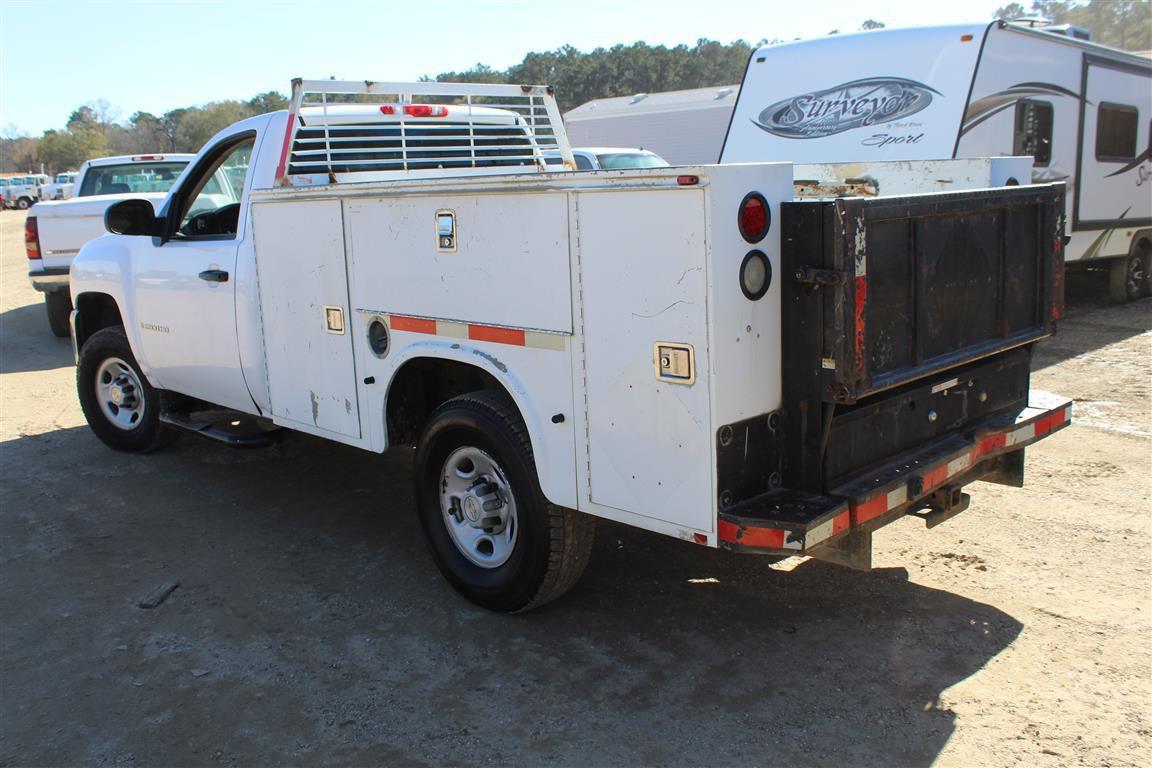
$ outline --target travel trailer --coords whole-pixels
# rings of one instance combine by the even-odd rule
[[[698,138],[698,151],[728,163],[771,161],[826,163],[1032,155],[1034,182],[1064,181],[1068,185],[1066,262],[1111,260],[1112,296],[1121,301],[1152,294],[1152,158],[1149,151],[1152,122],[1152,58],[1088,42],[1067,28],[1044,28],[998,21],[993,23],[875,31],[762,47],[753,52],[731,116],[730,131],[716,130]],[[609,118],[608,112],[626,113],[620,105],[605,105],[596,121],[581,119],[589,111],[583,106],[569,113],[568,121],[591,129],[579,133],[581,143],[632,143],[654,149],[675,165],[688,160],[656,140],[668,133],[693,131],[698,119],[690,113],[668,109],[659,124],[650,142],[631,134],[633,118]]]

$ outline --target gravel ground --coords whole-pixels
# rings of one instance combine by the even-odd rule
[[[371,454],[297,435],[266,451],[241,452],[187,436],[162,453],[140,458],[112,453],[88,432],[76,401],[69,343],[50,336],[40,297],[27,285],[20,213],[0,212],[0,765],[586,765],[1152,765],[1152,478],[1150,384],[1152,301],[1109,307],[1098,275],[1070,279],[1070,312],[1057,338],[1044,343],[1033,385],[1077,398],[1073,426],[1029,450],[1024,490],[976,483],[971,510],[931,532],[907,518],[876,534],[876,571],[864,575],[812,560],[776,566],[609,524],[601,524],[591,565],[567,598],[522,617],[493,616],[460,600],[439,577],[424,550],[409,490],[410,453]],[[153,611],[136,604],[166,581],[181,585]]]

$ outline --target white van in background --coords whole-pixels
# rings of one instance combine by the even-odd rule
[[[762,47],[752,54],[720,159],[724,163],[782,160],[797,162],[841,162],[1030,155],[1035,159],[1034,182],[1064,181],[1068,184],[1066,261],[1111,259],[1112,297],[1120,302],[1152,294],[1152,170],[1152,58],[1084,41],[1057,27],[1050,31],[1013,22],[886,30]]]

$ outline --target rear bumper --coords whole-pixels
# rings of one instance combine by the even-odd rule
[[[68,291],[69,283],[69,267],[57,267],[52,268],[33,269],[28,272],[30,281],[35,289],[42,292]]]
[[[955,435],[886,466],[867,477],[853,480],[825,495],[809,495],[785,490],[775,491],[719,513],[718,545],[729,550],[783,556],[809,554],[819,556],[820,550],[852,532],[868,533],[905,515],[935,505],[935,500],[997,470],[1004,458],[1070,424],[1072,400],[1035,390],[1029,392],[1029,405],[1018,416],[992,418],[973,431]]]

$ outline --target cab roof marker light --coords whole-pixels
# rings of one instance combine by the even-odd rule
[[[131,160],[135,162],[152,161],[162,161],[165,157],[162,155],[135,155],[131,157]]]

